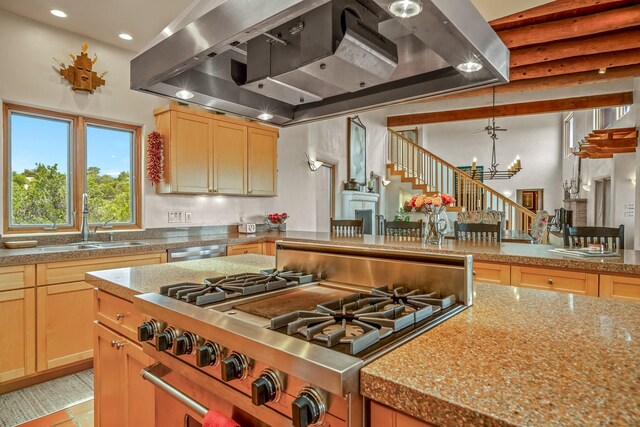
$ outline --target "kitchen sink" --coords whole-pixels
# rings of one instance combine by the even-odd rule
[[[146,242],[136,241],[123,241],[121,242],[103,242],[95,244],[96,246],[104,248],[130,247],[140,246],[144,246],[150,244]]]
[[[148,245],[150,243],[138,241],[123,241],[121,242],[98,242],[78,243],[56,246],[47,246],[38,248],[39,251],[44,252],[65,252],[86,249],[91,249],[132,247]]]

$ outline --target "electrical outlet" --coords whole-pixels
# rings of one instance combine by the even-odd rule
[[[624,211],[624,217],[634,217],[635,215],[635,210],[627,210],[629,211]]]
[[[182,223],[183,221],[183,212],[181,211],[169,211],[168,214],[168,223]]]
[[[190,212],[186,212],[185,211],[184,216],[185,223],[191,223],[192,219],[192,213]]]

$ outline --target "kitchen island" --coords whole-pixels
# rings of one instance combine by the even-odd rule
[[[504,286],[474,283],[475,305],[363,368],[361,372],[361,392],[367,398],[426,422],[443,426],[472,425],[583,425],[588,424],[637,425],[640,421],[640,347],[637,342],[640,331],[640,304]],[[241,256],[146,267],[136,267],[87,274],[86,280],[101,290],[129,299],[137,293],[158,291],[160,286],[180,280],[197,281],[213,271],[235,273],[253,265],[255,270],[275,265],[274,257],[243,255]]]

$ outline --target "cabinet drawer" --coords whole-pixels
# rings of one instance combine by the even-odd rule
[[[144,320],[144,315],[133,308],[133,303],[117,297],[105,292],[99,290],[96,291],[95,308],[95,318],[96,320],[130,339],[137,343],[137,328]]]
[[[253,244],[248,244],[228,246],[227,249],[227,256],[233,255],[248,254],[262,254],[262,243],[257,243]]]
[[[473,262],[473,281],[506,285],[510,285],[511,283],[510,273],[511,273],[509,265],[487,263],[477,262]]]
[[[18,265],[14,266],[0,267],[0,291],[26,288],[35,286],[35,265]]]
[[[525,287],[563,292],[593,296],[598,296],[598,275],[589,273],[538,268],[515,266],[511,266],[511,285],[516,286]]]
[[[87,272],[94,271],[154,264],[166,262],[166,252],[156,253],[114,257],[94,258],[83,260],[58,262],[41,264],[37,264],[37,286],[83,281]]]
[[[636,277],[632,277],[609,275],[600,275],[600,297],[636,301],[640,301],[640,278]]]

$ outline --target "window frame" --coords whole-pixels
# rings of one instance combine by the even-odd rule
[[[573,147],[574,125],[575,121],[574,120],[574,115],[571,111],[564,120],[563,123],[563,142],[564,158],[570,157],[573,153]],[[570,125],[572,129],[570,135],[566,128]]]
[[[616,120],[620,120],[621,119],[628,114],[631,110],[631,105],[624,105],[616,107],[616,115],[615,113]]]
[[[125,130],[133,132],[132,164],[132,189],[134,193],[131,198],[133,203],[132,222],[127,224],[119,223],[114,224],[113,229],[119,230],[142,229],[142,183],[141,172],[142,126],[89,117],[52,110],[9,103],[3,103],[3,176],[4,180],[3,189],[3,234],[79,232],[82,221],[82,195],[86,190],[86,156],[87,152],[86,133],[86,125],[91,124]],[[58,226],[55,230],[48,230],[40,226],[10,226],[9,221],[10,197],[10,153],[9,120],[11,112],[22,113],[71,121],[70,154],[71,175],[69,188],[71,192],[71,224]]]

